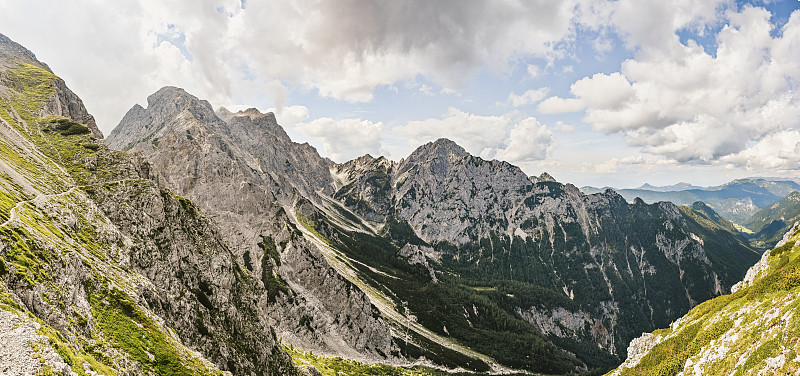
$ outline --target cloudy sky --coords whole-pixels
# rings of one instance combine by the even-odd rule
[[[800,1],[653,0],[381,1],[248,0],[196,1],[0,0],[0,32],[32,50],[80,95],[107,135],[135,102],[146,106],[146,97],[164,85],[179,86],[215,105],[236,109],[251,107],[273,111],[295,141],[312,143],[322,154],[340,163],[366,153],[400,160],[420,144],[443,137],[452,139],[477,156],[508,161],[535,175],[547,170],[560,181],[583,185],[631,187],[644,183],[669,184],[683,181],[706,186],[745,176],[800,176],[800,10]]]

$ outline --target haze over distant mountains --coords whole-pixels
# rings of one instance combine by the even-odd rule
[[[663,192],[678,191],[682,190],[699,189],[704,189],[704,187],[698,186],[693,185],[685,182],[682,182],[671,185],[661,186],[655,186],[645,183],[639,187],[633,189]],[[587,191],[591,189],[591,187],[583,187],[582,190],[586,189]]]
[[[679,183],[671,186],[657,187],[646,184],[639,188],[631,189],[618,189],[614,190],[631,202],[637,197],[649,203],[664,201],[669,201],[679,205],[688,205],[698,201],[702,201],[710,206],[723,217],[739,224],[744,224],[759,210],[773,204],[794,191],[800,191],[800,184],[791,179],[773,178],[749,178],[745,179],[738,179],[718,186],[702,187],[693,186],[686,183]],[[600,192],[606,189],[587,186],[581,188],[582,192],[589,194]]]
[[[105,141],[79,97],[29,51],[0,34],[0,232],[0,364],[13,374],[104,375],[320,375],[317,365],[329,375],[392,374],[492,373],[597,374],[611,370],[628,357],[670,345],[667,355],[685,354],[662,331],[651,349],[632,341],[643,333],[672,325],[681,334],[684,315],[728,313],[728,307],[703,303],[732,291],[732,286],[745,278],[736,297],[758,302],[769,313],[773,297],[796,288],[796,253],[792,246],[781,248],[747,273],[760,256],[731,224],[702,202],[687,206],[627,199],[612,190],[588,194],[545,173],[533,178],[508,162],[481,159],[447,138],[425,143],[399,162],[367,155],[339,164],[320,156],[312,146],[293,142],[271,113],[218,109],[178,87],[164,87],[148,97],[147,108],[135,104]],[[756,201],[789,189],[788,184],[745,180],[724,186],[732,192],[751,192]],[[692,334],[704,333],[686,355],[720,337],[729,320],[705,317],[721,327],[692,326]],[[764,353],[797,344],[793,331]],[[770,289],[758,290],[760,273],[766,269]],[[789,327],[798,316],[783,315]]]

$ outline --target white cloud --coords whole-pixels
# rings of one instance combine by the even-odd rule
[[[614,45],[612,39],[605,35],[599,35],[594,41],[592,45],[597,55],[603,57],[609,52],[613,49]]]
[[[553,133],[547,129],[545,125],[539,122],[534,117],[528,117],[515,124],[511,130],[509,136],[509,140],[506,148],[500,150],[495,154],[494,158],[507,161],[515,164],[540,160],[545,159],[552,145],[553,139]]]
[[[731,3],[729,0],[708,0],[704,1],[684,0],[663,1],[659,0],[620,0],[601,8],[604,16],[609,19],[600,18],[616,29],[630,47],[642,47],[644,54],[648,54],[652,51],[668,51],[674,49],[677,38],[675,31],[681,29],[697,29],[702,30],[705,25],[717,22],[723,8]]]
[[[570,98],[562,98],[555,96],[543,100],[538,106],[538,111],[547,114],[554,114],[582,111],[585,107],[584,103],[580,99]]]
[[[770,14],[761,8],[745,7],[739,12],[730,11],[725,15],[729,23],[716,36],[718,43],[716,56],[709,55],[702,47],[690,41],[687,45],[680,44],[671,28],[669,47],[656,49],[643,45],[637,57],[623,62],[620,72],[594,75],[575,82],[570,89],[576,98],[549,98],[538,105],[541,112],[561,112],[585,106],[586,113],[584,120],[603,132],[624,134],[630,145],[643,147],[645,151],[681,161],[698,161],[708,163],[722,159],[742,166],[751,165],[742,156],[764,155],[765,146],[759,151],[752,147],[768,140],[775,141],[776,132],[800,129],[800,97],[793,91],[800,83],[800,11],[795,11],[781,31],[774,38],[771,34]],[[669,25],[690,25],[699,18],[712,17],[707,7],[695,17],[678,17]],[[648,40],[656,37],[639,36]]]
[[[413,121],[393,129],[396,133],[407,138],[411,146],[417,146],[441,138],[449,138],[463,147],[469,152],[476,155],[480,155],[502,144],[512,120],[510,115],[494,116],[483,116],[467,113],[451,107],[442,118],[433,118],[417,121]]]
[[[554,127],[557,131],[564,133],[570,133],[574,131],[575,127],[572,125],[567,124],[561,121],[557,121]]]
[[[728,163],[738,166],[744,166],[747,171],[755,171],[761,173],[767,171],[784,172],[794,170],[800,165],[800,132],[793,130],[785,130],[767,136],[754,145],[737,153],[725,156],[720,159],[722,163]]]
[[[379,155],[380,146],[380,136],[385,126],[381,122],[375,123],[368,120],[356,119],[348,119],[336,120],[325,117],[315,119],[307,123],[300,123],[295,125],[295,129],[306,136],[319,139],[323,146],[323,154],[337,162],[343,162],[367,153]]]
[[[288,3],[278,2],[253,3],[232,18],[241,36],[237,42],[249,64],[261,74],[299,83],[308,88],[316,88],[321,95],[353,101],[371,100],[373,89],[424,74],[445,87],[460,87],[466,76],[485,66],[503,69],[513,54],[544,55],[553,48],[553,43],[570,34],[574,3],[552,1],[533,3],[522,3],[509,1],[463,4],[420,0],[401,2],[377,2],[360,0],[344,3],[321,3],[309,0]]]
[[[128,109],[136,103],[146,104],[146,97],[165,85],[179,86],[217,105],[227,104],[232,92],[232,83],[239,81],[234,61],[225,62],[225,55],[209,60],[210,55],[221,52],[214,48],[204,51],[195,44],[196,40],[215,33],[224,27],[227,19],[215,10],[215,6],[227,6],[222,1],[218,4],[198,3],[188,0],[166,3],[155,0],[102,2],[91,1],[51,2],[10,1],[0,1],[0,21],[7,36],[33,51],[39,59],[47,63],[84,101],[90,113],[95,115],[102,130],[108,134]],[[158,39],[176,39],[185,34],[186,44],[194,60],[190,62],[174,44]],[[245,81],[238,85],[237,92],[245,90],[249,83]]]
[[[418,88],[419,93],[425,96],[432,96],[434,95],[433,88],[430,86],[423,84]]]
[[[583,162],[580,172],[589,172],[599,174],[607,174],[616,173],[623,169],[627,169],[633,167],[640,171],[643,170],[652,170],[658,167],[668,165],[673,165],[676,161],[660,158],[656,159],[643,156],[644,155],[633,155],[620,158],[613,158],[598,162]]]
[[[164,85],[179,86],[217,105],[262,102],[265,96],[280,108],[286,94],[285,85],[297,90],[310,90],[323,96],[357,102],[371,100],[374,89],[423,76],[444,88],[458,89],[480,69],[504,71],[520,56],[534,56],[551,60],[558,42],[572,34],[577,0],[526,2],[507,0],[464,4],[458,1],[426,1],[380,2],[365,0],[342,2],[321,2],[314,0],[249,2],[244,10],[239,0],[218,0],[199,3],[189,0],[164,2],[153,0],[42,2],[9,0],[0,2],[0,21],[6,34],[30,48],[53,67],[85,101],[107,134],[129,107]]]
[[[266,111],[274,113],[279,124],[284,127],[294,127],[295,125],[304,121],[309,118],[309,110],[305,106],[297,105],[290,106],[285,106],[279,109],[271,108]]]
[[[412,121],[402,126],[396,127],[392,131],[398,135],[407,138],[410,146],[414,147],[441,138],[448,138],[460,145],[473,155],[478,155],[484,158],[493,158],[502,159],[515,164],[540,160],[546,158],[553,141],[553,133],[543,124],[531,117],[516,121],[514,112],[498,116],[484,116],[472,114],[452,108],[441,118],[431,118],[419,121]]]
[[[520,95],[510,93],[507,100],[515,108],[535,103],[540,101],[546,96],[550,89],[544,86],[543,88],[527,90],[526,92]]]
[[[535,78],[539,76],[540,72],[540,68],[538,66],[534,65],[528,65],[527,67],[527,71],[531,78]]]
[[[620,73],[615,72],[610,75],[599,73],[594,75],[590,78],[586,77],[574,83],[571,87],[571,92],[581,99],[582,103],[586,106],[593,109],[615,109],[619,108],[635,94],[631,85]]]

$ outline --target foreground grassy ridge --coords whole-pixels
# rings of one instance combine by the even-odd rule
[[[55,92],[55,82],[58,78],[44,68],[29,63],[20,63],[14,68],[9,70],[0,83],[10,89],[5,96],[0,96],[0,118],[9,128],[3,132],[6,139],[0,146],[0,156],[38,190],[45,193],[53,193],[65,190],[69,186],[70,178],[62,174],[62,169],[55,161],[28,147],[27,141],[32,143],[45,153],[54,148],[46,146],[42,130],[49,127],[42,125],[47,122],[39,116],[42,107]]]
[[[101,361],[102,357],[98,358],[90,353],[74,346],[59,332],[37,317],[11,298],[9,292],[4,283],[0,282],[0,310],[11,312],[23,318],[37,322],[40,326],[36,333],[47,338],[47,342],[53,349],[72,370],[74,372],[81,376],[89,376],[83,363],[88,365],[90,369],[101,374],[109,376],[117,376],[116,372]],[[47,374],[44,368],[39,374]]]
[[[754,281],[753,285],[735,293],[710,300],[697,306],[670,328],[653,332],[659,342],[632,368],[621,368],[611,373],[615,375],[675,375],[679,373],[718,375],[798,374],[800,368],[800,276],[800,232],[794,234],[788,243],[771,251],[768,272]]]
[[[116,227],[86,194],[98,186],[132,181],[129,172],[118,170],[124,155],[100,146],[87,127],[62,117],[41,114],[42,107],[55,92],[56,76],[41,67],[30,64],[20,64],[4,73],[2,85],[9,89],[0,98],[0,220],[0,309],[37,321],[42,326],[38,333],[47,337],[51,347],[78,375],[101,374],[217,375],[222,373],[212,365],[179,343],[172,333],[150,311],[135,303],[134,292],[147,285],[143,277],[130,272],[125,256],[125,239]],[[36,316],[57,323],[58,331]]]
[[[71,194],[53,198],[46,203],[46,210],[29,203],[19,210],[19,223],[0,227],[0,281],[27,290],[40,291],[40,297],[56,315],[63,317],[69,322],[60,333],[36,319],[44,326],[40,333],[50,338],[50,343],[57,353],[80,375],[86,374],[83,364],[88,363],[91,370],[105,374],[114,374],[113,370],[138,370],[164,375],[221,374],[218,370],[207,364],[173,338],[163,326],[154,321],[153,316],[135,304],[127,291],[135,291],[143,282],[116,259],[116,249],[121,239],[118,234],[108,231],[113,225],[90,209],[92,204],[77,190]],[[74,283],[81,284],[92,308],[88,311],[67,306],[63,303],[74,288]],[[65,268],[77,262],[86,273],[85,279],[66,283]],[[56,212],[77,218],[77,232],[55,217]],[[13,308],[24,312],[23,307],[6,296],[0,303],[0,308]],[[77,338],[72,344],[64,339],[66,335]],[[112,284],[120,287],[107,287]]]
[[[97,321],[102,336],[106,338],[115,346],[130,354],[142,367],[146,372],[153,372],[162,376],[176,376],[202,374],[219,375],[223,372],[210,370],[203,363],[193,358],[189,352],[179,350],[181,346],[160,330],[157,324],[147,315],[123,292],[115,288],[109,288],[104,291],[93,292],[90,299],[93,315]]]

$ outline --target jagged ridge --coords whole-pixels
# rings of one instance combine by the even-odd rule
[[[30,339],[34,332],[46,338],[32,342],[14,341],[0,343],[0,363],[6,363],[6,354],[41,353],[48,361],[23,364],[14,373],[141,374],[153,373],[165,375],[222,374],[224,369],[240,374],[296,374],[290,360],[248,296],[261,285],[241,269],[221,240],[217,229],[191,203],[161,187],[149,177],[149,166],[142,160],[106,148],[92,118],[75,95],[28,51],[0,34],[0,169],[3,175],[0,184],[4,221],[0,226],[0,327],[18,322],[34,331],[16,333]]]
[[[531,180],[515,165],[473,157],[451,141],[443,139],[422,146],[401,162],[367,156],[337,166],[322,158],[309,146],[292,143],[270,115],[251,110],[235,114],[219,109],[212,118],[206,105],[170,107],[174,113],[161,119],[147,114],[162,105],[154,102],[145,110],[135,106],[110,136],[112,144],[142,151],[153,164],[156,176],[198,204],[228,231],[226,237],[239,261],[257,274],[264,270],[254,259],[265,259],[259,240],[267,236],[280,243],[289,236],[282,230],[296,226],[311,243],[295,247],[299,258],[279,251],[280,265],[272,265],[273,275],[287,282],[290,289],[277,292],[274,310],[288,313],[279,333],[291,342],[352,356],[415,357],[422,355],[450,368],[458,366],[479,370],[507,367],[554,373],[613,366],[629,340],[643,331],[667,324],[696,304],[726,291],[758,257],[740,238],[685,213],[672,204],[628,203],[613,191],[588,196],[545,175]],[[382,314],[369,324],[348,319],[352,326],[316,326],[310,331],[290,327],[307,303],[297,302],[299,296],[330,312],[339,310],[325,299],[342,300],[342,290],[361,301],[356,307],[368,307],[364,294],[351,287],[364,289]],[[297,265],[302,260],[318,260],[313,270],[330,274],[332,265],[353,284],[336,282],[347,289],[309,288],[320,279],[304,279]],[[358,342],[358,333],[348,339],[357,346],[330,346],[337,333],[363,331],[380,334],[381,341]],[[473,349],[443,351],[453,339]],[[337,312],[345,317],[360,317],[349,308]],[[385,340],[392,337],[386,325],[395,327],[394,340]],[[174,89],[163,89],[172,94],[189,95]],[[179,103],[202,103],[193,97]],[[515,343],[519,346],[500,346],[496,343]],[[203,120],[192,114],[203,111]]]

